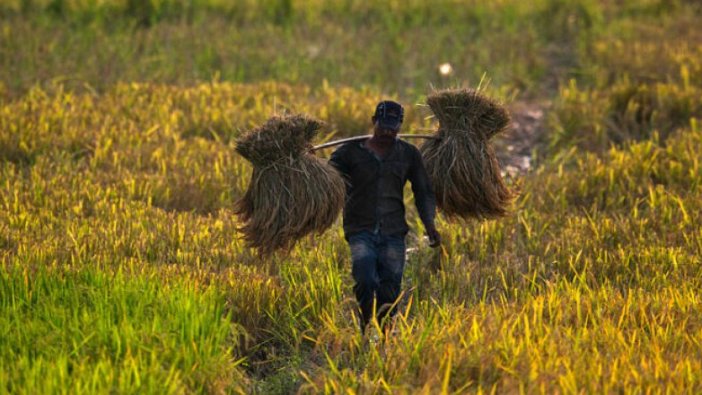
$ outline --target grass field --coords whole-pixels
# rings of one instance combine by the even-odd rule
[[[702,393],[702,170],[702,6],[694,0],[499,0],[376,1],[218,0],[14,0],[0,6],[0,393],[611,393]],[[532,170],[509,177],[519,196],[508,218],[482,222],[438,222],[445,243],[439,253],[429,249],[413,207],[403,301],[393,337],[385,342],[364,342],[355,324],[349,253],[339,223],[322,235],[302,240],[290,254],[260,259],[240,240],[233,208],[249,181],[251,166],[234,152],[234,138],[278,112],[305,112],[328,123],[319,141],[365,133],[376,101],[389,96],[407,104],[406,132],[434,128],[428,108],[420,106],[431,89],[481,84],[511,109],[525,103],[545,112],[531,156]],[[437,66],[449,62],[454,73],[443,77]]]

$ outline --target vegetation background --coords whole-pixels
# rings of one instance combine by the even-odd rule
[[[437,0],[433,1],[291,0],[2,0],[0,12],[0,393],[323,393],[702,392],[702,223],[702,170],[699,153],[702,149],[702,7],[697,0]],[[508,176],[520,193],[510,217],[490,222],[439,223],[446,242],[438,256],[427,247],[414,212],[402,308],[393,336],[386,342],[363,341],[354,322],[348,250],[338,224],[322,236],[301,241],[291,254],[262,261],[242,245],[231,208],[248,181],[251,166],[233,152],[234,138],[275,113],[300,110],[328,122],[321,140],[364,133],[375,101],[389,96],[408,104],[406,130],[419,131],[434,128],[427,109],[419,104],[436,87],[479,86],[514,110],[517,131],[530,130],[524,150],[531,165]],[[517,132],[495,142],[505,158],[520,140]],[[437,67],[449,62],[453,72],[444,76]]]

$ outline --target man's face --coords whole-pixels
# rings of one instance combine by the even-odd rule
[[[400,130],[394,130],[381,127],[378,122],[375,122],[374,132],[375,136],[379,141],[384,142],[388,142],[393,141],[397,136]]]

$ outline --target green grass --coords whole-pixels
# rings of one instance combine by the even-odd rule
[[[234,348],[239,329],[226,312],[224,295],[218,290],[184,277],[168,275],[170,269],[145,271],[145,267],[135,264],[113,271],[90,267],[79,269],[62,264],[54,266],[22,267],[19,263],[2,269],[0,286],[2,296],[0,303],[3,311],[0,330],[3,334],[0,344],[2,350],[0,382],[4,391],[12,393],[103,393],[113,391],[124,393],[150,392],[157,393],[209,392],[238,385],[242,377]]]
[[[489,4],[471,1],[409,2],[311,1],[306,9],[298,1],[84,2],[68,1],[3,2],[0,56],[0,393],[325,393],[700,392],[702,255],[701,66],[699,8],[694,1],[541,1],[530,4],[507,0]],[[247,184],[252,167],[234,152],[234,138],[278,112],[305,112],[327,122],[319,141],[367,132],[370,113],[379,99],[390,96],[407,104],[405,131],[425,131],[434,127],[427,108],[418,105],[433,86],[477,85],[486,73],[488,94],[509,102],[547,103],[545,129],[534,154],[535,169],[510,181],[520,192],[511,216],[493,222],[438,222],[445,241],[440,252],[430,250],[421,236],[421,226],[408,198],[411,232],[403,296],[393,338],[384,343],[364,342],[355,323],[349,252],[339,223],[322,236],[303,239],[289,255],[262,260],[243,246],[231,208]],[[447,80],[435,73],[437,64],[450,61],[457,73]],[[398,70],[390,70],[381,54],[398,60]],[[311,61],[311,45],[321,46]],[[389,40],[370,40],[382,32]]]
[[[542,80],[553,78],[545,73],[553,58],[578,57],[573,51],[554,53],[552,44],[569,37],[575,44],[603,23],[603,6],[594,1],[578,0],[561,1],[543,0],[528,4],[512,1],[486,3],[473,0],[428,2],[297,1],[287,0],[259,2],[249,1],[226,2],[206,1],[192,2],[158,1],[141,2],[125,1],[86,2],[57,0],[9,3],[0,9],[6,20],[1,33],[2,72],[0,78],[12,91],[23,92],[36,84],[45,85],[57,79],[73,89],[105,89],[120,81],[145,81],[184,85],[216,79],[235,82],[256,82],[273,79],[278,81],[318,86],[327,80],[334,86],[345,85],[357,88],[369,85],[411,96],[423,95],[430,86],[443,87],[458,84],[477,84],[485,74],[497,85],[538,95]],[[450,61],[455,71],[454,76],[442,77],[438,71],[438,65]],[[59,13],[53,5],[63,4]]]

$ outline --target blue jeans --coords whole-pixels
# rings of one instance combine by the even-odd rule
[[[375,309],[378,322],[383,322],[383,319],[394,314],[396,309],[392,306],[399,296],[405,260],[405,243],[404,236],[384,236],[367,230],[347,236],[347,240],[351,250],[352,266],[352,275],[355,281],[354,292],[360,308],[362,329],[370,322]]]

